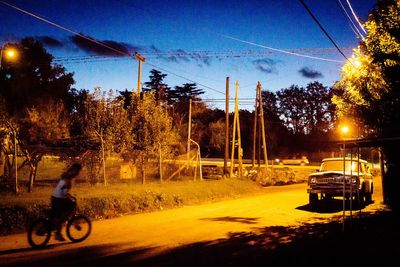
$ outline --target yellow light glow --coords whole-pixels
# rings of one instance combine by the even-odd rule
[[[340,129],[341,133],[344,135],[348,133],[349,133],[350,129],[347,125],[343,125]]]
[[[16,61],[19,55],[18,50],[12,47],[7,47],[3,49],[2,48],[0,59],[0,61],[4,60],[9,61]],[[3,58],[3,59],[1,58],[2,56]],[[1,61],[0,64],[1,66]]]
[[[13,49],[9,49],[5,51],[7,52],[5,53],[7,57],[12,58],[14,58],[16,55],[16,51]]]
[[[353,62],[356,67],[359,68],[361,67],[361,62],[357,59],[356,58]]]

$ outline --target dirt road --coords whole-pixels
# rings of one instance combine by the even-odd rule
[[[286,186],[266,187],[263,194],[218,202],[180,208],[149,213],[125,216],[118,218],[94,222],[91,236],[82,243],[59,242],[52,240],[48,248],[40,250],[31,250],[27,242],[25,234],[20,234],[0,237],[0,266],[79,266],[96,263],[96,267],[102,264],[109,266],[113,263],[126,266],[172,249],[201,242],[212,242],[223,239],[238,233],[243,234],[258,233],[267,227],[298,226],[308,223],[318,223],[328,221],[333,219],[340,220],[342,213],[340,200],[329,208],[315,212],[308,209],[308,197],[306,193],[306,183]],[[375,181],[374,203],[363,208],[362,212],[371,212],[382,209],[382,199],[380,181]],[[162,264],[152,262],[151,266],[162,266]],[[359,211],[354,211],[353,215],[358,215]],[[349,210],[345,213],[349,217]]]

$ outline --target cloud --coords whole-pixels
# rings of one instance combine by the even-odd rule
[[[154,45],[149,46],[149,53],[153,53],[158,56],[156,57],[167,62],[179,63],[180,62],[194,62],[199,64],[196,64],[202,68],[203,64],[209,66],[211,65],[211,57],[206,54],[207,53],[201,52],[186,52],[186,51],[182,49],[178,49],[167,51],[163,51],[158,48]]]
[[[260,71],[267,74],[276,73],[278,72],[276,68],[275,67],[277,63],[278,62],[274,60],[269,58],[265,58],[263,59],[259,59],[252,61],[253,65]]]
[[[150,48],[151,51],[157,53],[161,53],[163,52],[154,45],[151,45]]]
[[[321,72],[311,69],[308,67],[303,67],[303,68],[299,70],[299,72],[303,77],[313,79],[318,78],[322,78],[323,76],[323,74]]]
[[[47,36],[36,36],[35,39],[36,39],[43,43],[45,46],[55,48],[60,48],[64,47],[64,43],[61,41],[53,37]]]
[[[92,54],[104,56],[110,56],[114,57],[117,56],[121,57],[126,55],[123,54],[132,54],[132,51],[138,51],[139,48],[126,43],[109,40],[97,40],[89,36],[84,36],[94,41],[88,40],[79,36],[75,35],[70,37],[70,39],[77,47],[86,52]],[[118,53],[118,52],[101,45],[100,45],[95,42],[100,42],[109,47],[122,52],[123,53]]]

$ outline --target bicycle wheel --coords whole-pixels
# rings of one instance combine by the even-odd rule
[[[42,248],[47,245],[50,239],[51,235],[51,229],[49,220],[45,218],[40,219],[36,220],[29,226],[27,233],[28,237],[28,243],[34,248]]]
[[[83,215],[76,215],[69,220],[67,224],[66,231],[68,238],[73,242],[81,242],[83,241],[90,235],[91,231],[91,223],[90,219]]]

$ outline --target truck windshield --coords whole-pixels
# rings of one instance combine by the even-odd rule
[[[343,171],[343,161],[324,161],[321,166],[320,171]],[[352,172],[350,171],[357,172],[358,172],[357,163],[358,162],[350,161],[346,161],[345,164],[345,171],[348,172]]]

